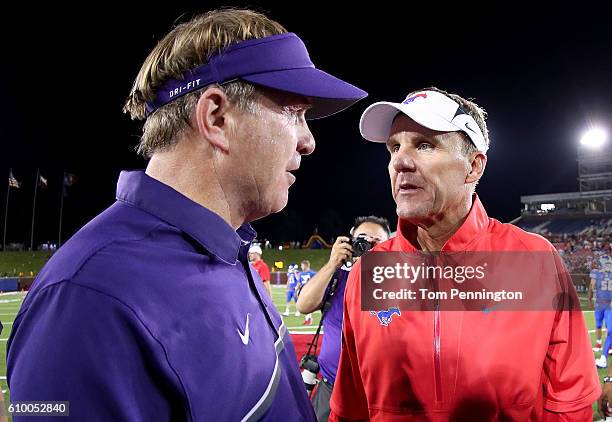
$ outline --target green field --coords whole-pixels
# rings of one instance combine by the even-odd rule
[[[11,277],[17,276],[22,272],[26,277],[32,272],[35,276],[39,272],[51,255],[50,251],[18,252],[9,251],[7,252],[0,252],[0,277],[4,275]],[[330,250],[294,249],[286,249],[282,250],[274,249],[265,249],[263,252],[263,260],[272,268],[275,262],[279,261],[283,261],[283,269],[280,271],[284,271],[289,264],[299,263],[305,259],[309,260],[313,269],[318,270],[326,263],[329,257]]]
[[[301,261],[305,259],[309,260],[313,269],[318,270],[326,263],[329,258],[331,250],[327,249],[314,250],[308,249],[285,249],[281,251],[277,249],[267,249],[263,251],[262,259],[269,265],[271,269],[276,261],[282,261],[284,264],[284,271],[289,264],[300,264]]]
[[[6,252],[0,252],[0,276],[16,277],[21,273],[26,276],[29,276],[31,271],[35,275],[37,274],[49,258],[51,256],[51,252],[47,251],[19,252],[8,251]]]
[[[25,294],[23,293],[16,293],[14,294],[4,294],[0,296],[0,321],[2,322],[3,328],[0,338],[0,346],[1,350],[0,357],[0,385],[3,393],[5,404],[8,403],[9,398],[8,387],[6,377],[6,348],[7,340],[11,331],[13,322],[18,311],[23,301]]]
[[[9,401],[8,388],[6,378],[6,343],[12,328],[12,324],[24,297],[24,293],[18,293],[14,294],[4,294],[0,296],[0,319],[4,327],[3,331],[0,337],[1,356],[0,357],[0,383],[4,395],[5,403]],[[320,312],[315,312],[313,316],[314,320],[312,326],[303,326],[304,316],[294,316],[295,306],[293,303],[291,307],[292,314],[288,317],[284,317],[285,323],[290,330],[294,332],[314,331],[320,319]],[[279,312],[284,312],[285,308],[286,288],[278,286],[273,288],[273,300]],[[595,341],[595,331],[594,315],[593,311],[585,311],[585,317],[588,329],[591,333],[591,339],[594,346]],[[595,414],[595,420],[601,419],[594,404]],[[601,379],[605,374],[605,370],[598,370]],[[599,358],[599,352],[594,356]]]

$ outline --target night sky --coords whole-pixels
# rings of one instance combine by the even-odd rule
[[[79,176],[64,203],[64,240],[113,202],[117,177],[121,169],[145,168],[146,163],[134,153],[141,127],[120,111],[143,60],[173,24],[220,5],[250,6],[267,13],[305,41],[315,65],[368,91],[370,96],[342,114],[309,124],[317,142],[316,153],[304,159],[285,211],[253,223],[261,236],[274,240],[304,240],[316,226],[326,238],[347,232],[355,215],[376,214],[389,218],[393,226],[397,223],[386,170],[388,155],[383,145],[368,143],[359,136],[358,123],[362,111],[375,100],[401,101],[409,91],[432,85],[473,99],[489,112],[491,145],[486,173],[477,190],[490,215],[506,222],[520,215],[520,195],[577,191],[576,145],[583,130],[593,123],[612,131],[612,19],[602,3],[575,2],[572,9],[541,9],[516,5],[498,10],[477,9],[465,2],[447,10],[436,1],[434,9],[396,8],[402,2],[378,2],[332,10],[312,3],[226,3],[173,1],[163,5],[153,2],[80,7],[51,4],[34,7],[29,4],[3,13],[0,109],[0,173],[5,187],[0,190],[3,217],[9,167],[22,185],[20,190],[11,189],[8,240],[29,244],[31,211],[36,169],[49,180],[49,187],[38,192],[35,242],[56,240],[63,171]]]

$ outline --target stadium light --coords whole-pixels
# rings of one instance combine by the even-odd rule
[[[581,145],[592,148],[598,148],[602,146],[606,140],[607,136],[606,132],[602,129],[598,128],[594,128],[587,131],[582,137],[580,141]]]

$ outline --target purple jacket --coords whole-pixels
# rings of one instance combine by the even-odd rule
[[[315,421],[315,416],[300,376],[291,339],[257,275],[248,265],[247,250],[256,232],[247,224],[235,231],[218,216],[142,172],[122,172],[118,182],[117,202],[81,229],[51,259],[40,273],[17,315],[7,347],[8,380],[12,401],[32,400],[69,401],[70,421],[212,421],[270,420]],[[29,419],[15,416],[15,422]]]

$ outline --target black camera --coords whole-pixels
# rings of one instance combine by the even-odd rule
[[[302,378],[307,391],[310,394],[316,384],[316,377],[320,369],[320,367],[316,355],[307,354],[302,357],[300,364]]]
[[[372,248],[373,244],[366,239],[366,235],[362,234],[354,238],[352,245],[353,257],[360,257]]]

